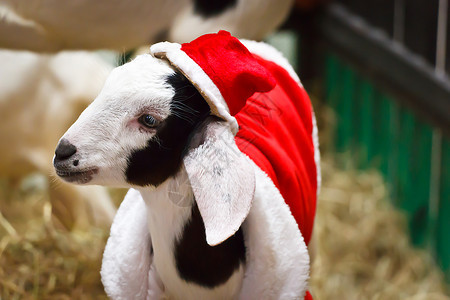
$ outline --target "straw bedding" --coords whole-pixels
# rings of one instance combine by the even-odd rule
[[[313,241],[315,252],[311,274],[310,289],[315,299],[448,299],[440,270],[426,252],[411,247],[406,234],[404,218],[385,201],[386,193],[382,179],[377,172],[340,171],[334,166],[333,159],[328,157],[323,160],[323,187],[319,201]],[[53,219],[47,191],[47,183],[38,174],[26,179],[20,186],[13,187],[3,179],[0,183],[0,299],[101,299],[105,298],[99,275],[101,257],[108,230],[94,227],[68,232]],[[118,198],[122,197],[123,191],[116,192]]]
[[[428,252],[411,247],[407,234],[405,217],[386,201],[386,189],[380,174],[375,171],[358,171],[350,170],[344,171],[336,169],[331,159],[326,159],[322,162],[323,174],[323,186],[319,200],[314,233],[314,239],[316,254],[313,261],[310,284],[315,299],[416,299],[450,299],[448,287],[445,286],[442,273],[433,260]]]

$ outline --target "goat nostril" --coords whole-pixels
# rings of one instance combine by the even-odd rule
[[[75,154],[77,150],[76,147],[67,140],[66,139],[62,139],[57,146],[56,150],[55,151],[55,159],[61,160],[66,159],[70,157],[74,154]]]

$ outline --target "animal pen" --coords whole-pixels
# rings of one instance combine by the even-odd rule
[[[302,80],[320,81],[322,88],[318,90],[325,104],[333,109],[335,120],[332,131],[332,149],[339,157],[340,166],[344,168],[354,167],[364,170],[377,168],[382,175],[388,190],[388,199],[406,215],[412,243],[429,250],[450,281],[450,79],[450,23],[448,19],[450,8],[447,0],[425,1],[414,0],[368,1],[340,0],[328,6],[313,17],[298,15],[292,16],[286,29],[300,32],[298,65]]]
[[[449,289],[444,285],[443,274],[450,283],[450,81],[448,77],[450,73],[450,29],[448,0],[387,0],[375,1],[339,0],[312,14],[294,11],[282,30],[269,38],[269,42],[280,48],[294,65],[313,100],[321,134],[323,184],[318,206],[314,235],[316,251],[311,268],[311,291],[315,299],[448,299]],[[105,299],[99,273],[101,257],[108,231],[94,225],[74,231],[63,230],[51,217],[52,208],[45,179],[35,174],[21,182],[18,189],[13,189],[7,181],[0,180],[0,299]],[[119,204],[125,191],[114,190],[110,192]],[[410,247],[410,240],[417,248]]]

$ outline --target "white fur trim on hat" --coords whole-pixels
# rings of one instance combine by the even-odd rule
[[[223,97],[218,88],[210,78],[198,64],[188,56],[185,52],[181,50],[181,45],[177,43],[165,42],[161,42],[150,46],[150,52],[154,57],[161,58],[165,58],[176,68],[185,75],[187,79],[193,83],[208,103],[211,109],[211,113],[225,120],[230,123],[230,127],[234,135],[238,132],[239,128],[238,124],[235,118],[230,115],[229,109]]]

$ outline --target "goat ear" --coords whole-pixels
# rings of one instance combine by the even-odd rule
[[[253,167],[247,157],[237,147],[228,124],[222,121],[216,121],[207,124],[203,132],[202,143],[188,152],[184,159],[184,163],[197,204],[205,226],[207,244],[212,246],[222,243],[236,232],[248,215],[255,192],[255,176]]]

